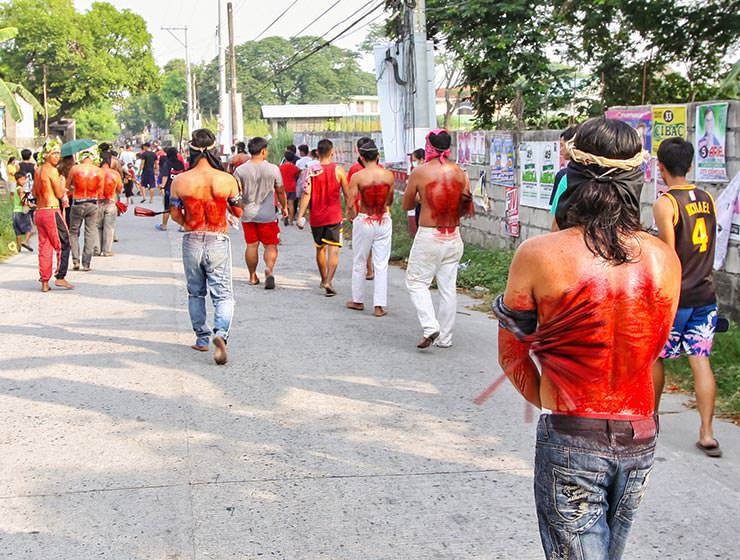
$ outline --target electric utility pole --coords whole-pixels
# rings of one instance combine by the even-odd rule
[[[224,32],[222,22],[222,0],[218,0],[218,58],[219,80],[219,132],[218,143],[220,147],[220,153],[227,153],[227,147],[231,144],[232,138],[230,120],[229,111],[226,94],[225,50],[223,42],[223,38]]]
[[[230,90],[231,127],[232,143],[236,143],[239,140],[238,133],[239,128],[237,118],[237,88],[236,65],[233,18],[233,7],[232,2],[227,2],[227,8],[228,30],[229,35],[230,65],[230,79],[231,85]]]
[[[414,107],[414,125],[416,141],[414,145],[424,145],[419,143],[428,130],[436,126],[435,84],[434,66],[430,44],[427,39],[426,14],[426,7],[425,0],[416,0],[415,4],[412,9],[412,34],[415,72],[415,83],[411,83]]]
[[[191,135],[194,127],[193,100],[192,81],[188,44],[188,29],[187,25],[182,27],[162,27],[161,29],[170,33],[185,49],[186,73],[187,108],[187,119],[188,139]],[[184,31],[184,42],[176,35],[172,31]]]

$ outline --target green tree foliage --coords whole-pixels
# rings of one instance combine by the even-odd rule
[[[157,79],[155,90],[132,97],[124,101],[122,109],[118,114],[119,121],[124,128],[127,135],[139,134],[153,123],[158,127],[173,130],[177,128],[176,124],[187,120],[186,91],[187,85],[185,60],[179,59],[173,59],[167,63]]]
[[[121,130],[116,115],[110,102],[101,102],[100,104],[78,110],[74,115],[76,122],[76,133],[78,138],[88,138],[93,139],[99,142],[104,141],[111,142],[117,138]]]
[[[0,5],[0,23],[20,29],[18,35],[0,51],[0,68],[11,80],[27,84],[29,90],[38,98],[42,97],[44,67],[47,71],[48,95],[55,112],[51,116],[70,115],[81,108],[94,105],[104,100],[119,99],[127,93],[136,93],[150,88],[156,84],[157,70],[151,51],[151,36],[147,31],[144,19],[128,10],[119,11],[107,2],[95,2],[87,13],[82,14],[75,10],[72,0],[8,0]]]
[[[554,0],[555,16],[569,58],[592,68],[595,82],[599,84],[601,107],[621,104],[664,103],[709,99],[716,95],[719,75],[728,70],[723,62],[740,40],[740,0],[704,0],[700,2],[685,2],[678,0],[601,0],[587,4],[561,0]]]
[[[376,94],[375,77],[370,73],[361,71],[357,62],[358,54],[352,51],[332,46],[327,47],[284,72],[285,67],[294,62],[320,44],[317,37],[302,36],[289,39],[278,37],[268,37],[257,42],[251,41],[236,46],[237,85],[244,100],[244,114],[247,119],[259,117],[261,104],[310,103],[324,103],[341,102],[353,95]],[[218,111],[218,88],[209,87],[199,92],[201,107],[205,113]],[[217,59],[202,67],[197,74],[199,83],[218,84]],[[227,64],[227,83],[229,78]]]

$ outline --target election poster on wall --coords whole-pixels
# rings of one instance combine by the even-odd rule
[[[560,153],[558,141],[534,141],[521,143],[519,147],[520,177],[520,205],[548,209],[555,176],[559,168]]]
[[[695,158],[695,182],[722,182],[727,181],[726,161],[725,156],[728,103],[718,103],[697,106],[696,111]]]
[[[505,203],[506,207],[505,218],[505,231],[508,235],[519,238],[520,234],[519,205],[519,189],[515,186],[510,186],[505,188]]]
[[[660,105],[653,106],[652,151],[653,157],[657,157],[658,148],[664,139],[674,137],[679,137],[685,140],[687,137],[687,109],[685,105]]]
[[[490,145],[490,183],[492,187],[502,186],[505,187],[513,187],[515,174],[514,149],[514,142],[513,135],[509,133],[493,133]]]
[[[607,118],[620,120],[628,124],[638,132],[642,141],[643,148],[650,154],[652,154],[652,141],[653,111],[649,106],[642,108],[616,109],[607,109],[606,116]],[[647,161],[642,166],[646,181],[652,181],[652,161]]]

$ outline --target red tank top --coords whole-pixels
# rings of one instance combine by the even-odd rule
[[[337,224],[342,221],[342,211],[340,193],[341,189],[341,185],[336,176],[336,163],[330,164],[322,164],[323,173],[317,176],[311,177],[311,200],[310,223],[312,227],[318,227]]]

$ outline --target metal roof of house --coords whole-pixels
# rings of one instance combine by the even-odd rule
[[[350,115],[350,111],[348,106],[344,104],[294,104],[292,105],[261,105],[262,117],[266,119],[279,119],[322,118],[345,117]]]

